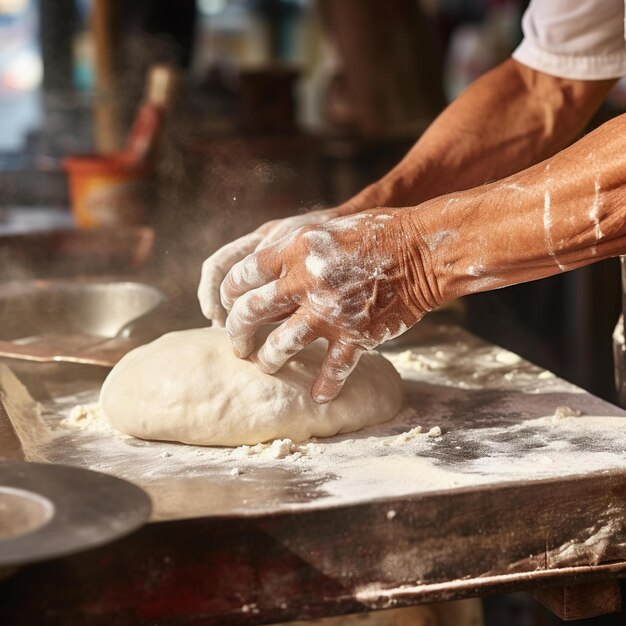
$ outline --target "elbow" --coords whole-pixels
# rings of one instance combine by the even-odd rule
[[[617,79],[599,80],[577,80],[558,77],[530,68],[512,59],[511,63],[521,85],[527,94],[529,101],[533,102],[541,118],[545,136],[550,137],[560,136],[561,147],[565,147],[583,131]]]

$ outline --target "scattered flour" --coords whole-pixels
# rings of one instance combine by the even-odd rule
[[[110,425],[99,403],[96,402],[84,405],[77,405],[72,408],[68,416],[60,422],[60,426],[82,430],[87,429],[98,432],[105,433],[117,433],[119,432]]]
[[[427,371],[431,371],[444,369],[446,366],[445,361],[440,360],[441,358],[446,356],[444,354],[435,355],[435,358],[433,358],[414,350],[406,350],[397,355],[394,360],[394,364],[407,367],[410,367],[416,370]]]
[[[515,365],[519,364],[522,360],[520,356],[512,352],[505,350],[500,350],[495,353],[494,358],[498,362],[507,365]]]
[[[571,417],[579,417],[583,414],[580,410],[574,409],[568,406],[558,406],[555,411],[554,416],[553,416],[555,420]]]
[[[388,442],[388,445],[397,445],[403,442],[407,442],[412,441],[421,436],[423,436],[422,427],[420,426],[415,426],[409,430],[397,436],[392,440]]]
[[[282,459],[295,454],[301,453],[301,446],[297,444],[289,438],[285,439],[277,439],[267,443],[262,443],[252,446],[244,445],[234,449],[235,456],[248,457],[257,455],[262,457],[274,459]]]
[[[538,378],[541,380],[552,380],[556,378],[556,376],[553,372],[546,370],[539,373]]]
[[[153,519],[179,518],[181,510],[190,516],[213,514],[249,514],[340,505],[519,479],[538,480],[615,469],[626,469],[626,420],[620,412],[563,381],[525,361],[508,365],[497,356],[502,349],[486,345],[468,334],[444,328],[432,332],[427,342],[410,352],[429,358],[436,368],[424,369],[422,360],[402,349],[385,352],[403,374],[407,406],[393,420],[358,432],[296,443],[288,439],[235,448],[203,447],[138,440],[102,426],[93,403],[100,389],[92,382],[76,383],[71,396],[65,386],[60,392],[53,389],[41,407],[41,421],[37,421],[19,406],[5,403],[31,461],[63,463],[111,473],[139,484],[150,494],[154,504]]]
[[[470,341],[454,341],[445,345],[437,344],[399,351],[385,352],[386,356],[403,375],[439,384],[448,385],[463,389],[496,389],[519,390],[526,394],[559,392],[582,393],[580,389],[558,378],[551,372],[543,370],[513,353],[498,346],[478,347]]]

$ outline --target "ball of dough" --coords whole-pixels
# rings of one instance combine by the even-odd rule
[[[263,374],[252,362],[235,357],[225,329],[203,328],[169,333],[126,354],[109,374],[101,390],[100,400],[104,413],[114,427],[128,434],[144,439],[177,441],[190,444],[229,446],[258,443],[280,438],[302,441],[314,436],[325,437],[353,431],[391,419],[400,409],[403,395],[401,379],[393,365],[377,352],[365,352],[338,398],[329,404],[319,405],[311,400],[310,391],[326,351],[326,342],[318,340],[296,355],[276,375]]]

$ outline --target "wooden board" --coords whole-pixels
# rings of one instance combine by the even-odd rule
[[[620,583],[616,580],[602,580],[597,582],[559,587],[552,587],[534,590],[532,595],[545,606],[561,619],[568,621],[585,619],[622,611],[623,605]]]
[[[610,476],[599,479],[582,479],[569,486],[550,483],[506,489],[501,495],[491,489],[426,498],[391,501],[397,515],[390,523],[383,509],[375,503],[259,518],[223,518],[154,523],[121,542],[78,556],[26,568],[0,584],[0,623],[13,624],[63,624],[137,626],[159,623],[216,625],[269,623],[431,602],[553,583],[580,581],[626,573],[626,565],[553,569],[551,549],[566,536],[576,536],[615,500],[626,502],[626,481]],[[585,513],[564,521],[563,506],[585,500]]]

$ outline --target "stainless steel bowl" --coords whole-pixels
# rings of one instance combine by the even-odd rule
[[[39,361],[66,361],[112,365],[125,353],[140,343],[158,335],[159,326],[155,322],[155,316],[165,301],[164,295],[152,286],[136,282],[36,281],[8,283],[0,287],[0,355]]]
[[[7,568],[70,554],[110,542],[133,531],[143,525],[149,517],[151,506],[149,498],[139,487],[115,477],[75,467],[9,461],[0,463],[0,579]]]
[[[24,283],[10,283],[0,289],[0,339],[12,341],[51,333],[67,335],[74,334],[110,338],[116,337],[124,326],[154,310],[164,302],[164,296],[158,289],[145,284],[134,282],[101,282],[47,281],[33,281]]]
[[[9,487],[0,486],[0,541],[7,540],[36,531],[47,523],[54,516],[54,507],[48,499],[28,491]]]

